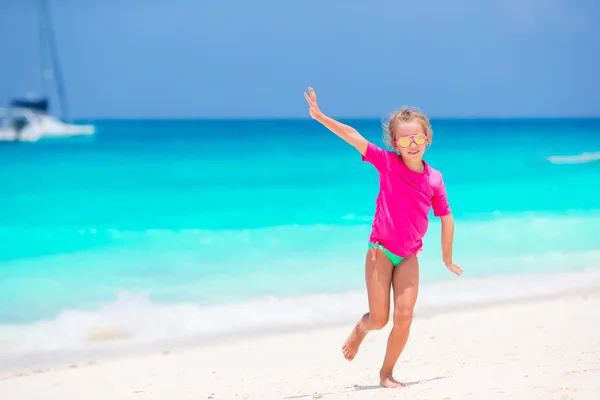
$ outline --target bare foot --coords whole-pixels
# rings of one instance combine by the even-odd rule
[[[403,387],[406,385],[394,379],[392,375],[380,373],[380,385],[387,388],[396,388]]]
[[[351,333],[347,339],[342,347],[342,352],[345,358],[350,361],[353,360],[357,353],[360,346],[366,335],[366,332],[363,332],[360,328],[360,320],[353,328]]]

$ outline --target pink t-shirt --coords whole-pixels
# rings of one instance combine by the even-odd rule
[[[407,257],[417,252],[422,246],[422,240],[428,228],[428,215],[432,207],[436,217],[441,217],[450,213],[451,209],[447,199],[447,195],[441,173],[424,162],[424,170],[421,174],[408,168],[399,155],[392,151],[384,150],[369,142],[363,161],[373,164],[379,173],[380,190],[376,200],[376,210],[372,226],[372,230],[369,240],[374,243],[378,242],[388,250],[401,257]]]

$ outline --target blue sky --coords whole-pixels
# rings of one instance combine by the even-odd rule
[[[46,0],[50,3],[71,113],[79,118],[307,117],[307,109],[302,93],[308,84],[316,88],[322,110],[334,116],[379,117],[403,105],[417,106],[433,117],[525,117],[600,116],[600,3],[595,0],[468,0],[452,2],[439,0],[405,1],[305,0],[301,1],[243,0]],[[0,69],[0,105],[12,97],[41,91],[39,48],[35,0],[0,0],[0,35],[4,38]],[[60,111],[54,100],[53,111]]]

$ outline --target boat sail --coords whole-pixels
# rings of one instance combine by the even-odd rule
[[[6,142],[23,141],[34,142],[44,138],[61,138],[75,136],[89,136],[95,134],[95,125],[82,125],[71,122],[64,85],[57,47],[55,43],[52,21],[46,0],[37,0],[39,34],[40,38],[41,74],[44,85],[43,91],[47,94],[40,98],[12,99],[6,108],[0,108],[0,142]],[[62,116],[60,118],[51,114],[49,104],[49,95],[51,83],[55,84]]]

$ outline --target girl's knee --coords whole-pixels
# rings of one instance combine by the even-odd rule
[[[413,308],[408,308],[402,307],[394,310],[393,322],[395,326],[408,326],[412,323],[413,317]]]
[[[370,314],[369,322],[372,330],[378,330],[383,329],[386,325],[389,319],[389,317],[384,314]]]

